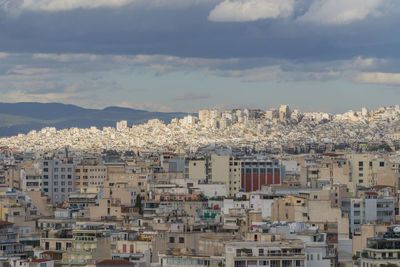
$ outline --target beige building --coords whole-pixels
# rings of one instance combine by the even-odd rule
[[[356,231],[352,238],[352,254],[355,255],[360,256],[362,251],[367,248],[367,239],[376,237],[377,233],[380,232],[386,232],[388,227],[387,225],[363,224],[365,225],[361,225],[360,231]]]
[[[95,165],[78,165],[74,167],[75,185],[75,189],[79,191],[86,190],[84,189],[91,188],[95,188],[102,187],[104,183],[107,179],[107,167],[103,165],[97,165],[93,164]]]
[[[307,266],[306,254],[305,254],[303,241],[297,240],[285,240],[287,241],[265,242],[227,242],[225,249],[225,266],[252,266],[256,267],[273,266]]]
[[[184,178],[186,179],[190,179],[196,181],[205,181],[207,177],[207,169],[206,160],[204,159],[189,159],[185,161]]]
[[[97,261],[99,261],[112,258],[111,257],[110,230],[105,229],[104,225],[100,224],[92,223],[77,223],[77,229],[72,232],[73,236],[72,247],[66,251],[63,255],[62,262],[61,264],[65,266],[84,266],[88,264],[93,264]]]
[[[347,157],[350,163],[351,167],[351,179],[354,185],[354,186],[359,185],[367,187],[371,187],[377,185],[384,185],[397,186],[399,178],[399,173],[396,174],[389,162],[387,154],[366,153],[364,154],[347,154]]]

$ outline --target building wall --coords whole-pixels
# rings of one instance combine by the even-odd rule
[[[75,188],[80,191],[86,189],[90,187],[94,187],[95,188],[103,186],[104,183],[107,179],[107,167],[103,165],[78,165],[74,167],[74,173],[76,182],[75,184]]]
[[[185,163],[185,174],[184,178],[186,179],[190,179],[195,181],[204,180],[207,178],[206,167],[206,161],[204,160],[187,160]]]
[[[43,162],[43,174],[42,178],[43,184],[43,190],[49,197],[52,203],[61,203],[68,198],[69,194],[73,192],[75,187],[74,170],[74,164],[67,159],[46,158]]]

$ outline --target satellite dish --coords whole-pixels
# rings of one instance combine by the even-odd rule
[[[393,231],[396,233],[400,233],[400,226],[397,226],[393,228]]]

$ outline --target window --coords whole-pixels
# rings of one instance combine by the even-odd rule
[[[60,242],[56,242],[56,250],[61,250],[61,243]]]
[[[54,168],[54,172],[58,172],[58,168]]]
[[[54,175],[54,179],[58,179],[58,175]]]
[[[184,237],[179,237],[179,243],[184,243]]]
[[[379,165],[380,167],[384,167],[385,165],[385,163],[384,162],[380,162]]]
[[[44,168],[44,172],[48,172],[48,168]]]
[[[246,267],[246,261],[242,260],[236,260],[234,263],[234,267]]]
[[[65,172],[65,168],[61,168],[61,172]]]
[[[65,175],[61,175],[61,179],[65,179]]]
[[[360,160],[358,166],[361,167],[363,167],[363,162],[361,161]]]
[[[269,261],[265,260],[260,260],[259,262],[259,266],[264,266],[262,267],[266,266],[269,266]]]
[[[56,182],[55,180],[54,185],[57,186],[58,184],[57,180]]]
[[[169,239],[169,243],[175,243],[175,238],[174,237],[170,237]]]
[[[259,249],[259,256],[264,256],[264,249]]]

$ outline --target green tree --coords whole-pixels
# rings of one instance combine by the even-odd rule
[[[143,208],[142,199],[140,195],[137,195],[136,199],[135,208],[136,206],[139,210],[139,214],[142,215],[143,215]]]

